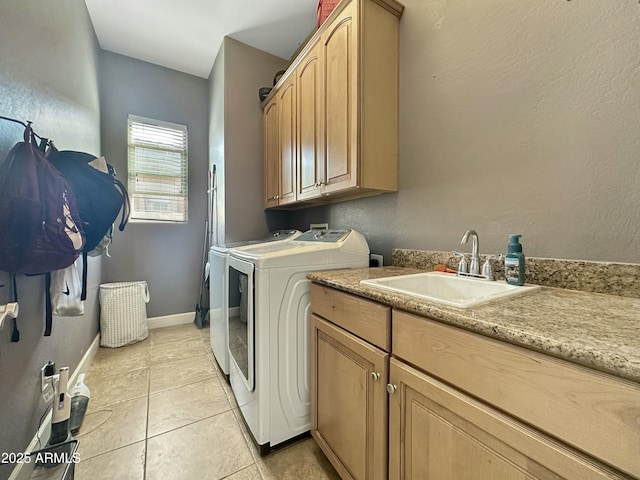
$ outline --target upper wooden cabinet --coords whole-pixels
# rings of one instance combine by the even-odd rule
[[[284,75],[283,82],[277,93],[278,99],[279,132],[280,144],[280,187],[278,205],[284,205],[296,201],[296,182],[297,144],[297,122],[296,109],[297,101],[295,76],[289,72]]]
[[[287,72],[281,79],[280,87],[275,94],[269,97],[264,105],[263,111],[264,121],[264,156],[265,174],[264,207],[268,208],[280,206],[295,202],[296,198],[296,166],[298,155],[297,136],[297,91],[295,77],[291,72]]]
[[[311,39],[276,86],[265,104],[265,124],[268,120],[266,108],[274,96],[279,96],[283,88],[291,88],[289,78],[294,79],[297,105],[291,113],[291,122],[296,125],[296,138],[290,138],[288,128],[283,129],[281,119],[279,132],[265,129],[265,134],[278,135],[277,141],[281,146],[282,164],[288,164],[290,141],[295,145],[296,156],[294,177],[297,185],[295,197],[283,199],[287,184],[281,186],[280,197],[276,205],[266,202],[265,207],[300,207],[373,195],[398,190],[398,32],[399,20],[404,7],[393,0],[343,0]],[[266,175],[270,176],[273,163],[268,160],[269,152],[265,152]],[[289,113],[280,108],[280,119]]]
[[[278,205],[280,185],[280,163],[279,122],[277,97],[273,96],[264,106],[264,146],[265,176],[264,180],[265,208],[274,207]]]
[[[326,187],[323,192],[329,193],[356,187],[358,182],[358,120],[359,116],[358,87],[359,70],[358,65],[358,42],[356,36],[358,29],[358,20],[357,3],[351,2],[332,23],[322,37],[324,64],[324,76],[326,83],[324,109],[326,122],[325,127],[326,134],[323,147],[326,157]]]
[[[317,37],[309,51],[304,54],[296,70],[296,81],[298,89],[298,95],[297,116],[298,120],[297,155],[297,186],[297,200],[313,199],[319,197],[321,193],[322,182],[324,182],[324,153],[323,149],[324,125],[322,112],[323,92],[323,80],[320,56],[322,52],[320,43]]]

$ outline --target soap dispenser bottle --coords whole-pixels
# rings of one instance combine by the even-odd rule
[[[519,242],[521,235],[519,234],[511,234],[506,257],[505,258],[505,278],[506,282],[512,285],[524,285],[525,269],[525,257],[522,251],[522,246]]]

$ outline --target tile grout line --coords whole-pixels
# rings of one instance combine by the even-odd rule
[[[143,480],[146,480],[147,476],[148,456],[148,449],[149,431],[150,421],[149,423],[150,411],[151,383],[151,369],[153,366],[150,357],[149,360],[149,372],[147,394],[147,408],[146,415],[145,438],[145,455],[143,473]],[[153,438],[171,431],[191,425],[206,419],[201,419],[182,426],[154,436],[150,438]],[[153,393],[156,394],[172,390],[171,388]],[[214,372],[212,378],[218,378],[219,382],[219,376]],[[199,382],[197,381],[187,384],[189,385],[197,383]],[[187,358],[193,358],[199,355],[195,355],[192,357]],[[205,347],[205,357],[207,353]],[[186,358],[177,360],[186,360]],[[220,412],[218,415],[226,412]],[[213,415],[208,418],[210,418],[217,415]],[[204,344],[204,339],[201,338]],[[229,405],[230,409],[231,411],[231,405]],[[174,388],[180,388],[179,386]]]
[[[251,465],[255,466],[262,479],[264,478],[253,453],[252,445],[249,444],[251,440],[246,437],[242,430],[242,427],[240,421],[237,417],[234,406],[234,402],[237,405],[233,392],[230,385],[225,385],[226,382],[224,373],[218,364],[216,360],[210,345],[210,338],[201,336],[210,361],[217,373],[217,375],[230,407],[230,411],[238,427],[240,433],[243,438],[252,458],[253,462]]]
[[[155,439],[155,438],[175,431],[210,419],[226,413],[232,413],[232,408],[229,409],[221,412],[215,413],[206,417],[201,418],[197,420],[192,421],[186,424],[178,426],[162,432],[153,435],[145,440],[151,439]]]
[[[252,465],[256,465],[255,466],[259,473],[261,478],[264,479],[264,476],[258,463],[258,459],[256,456],[257,452],[259,457],[259,453],[250,436],[251,434],[248,430],[246,435],[243,427],[243,422],[242,418],[240,418],[242,414],[239,409],[232,409],[232,413],[238,429],[245,442],[245,444],[248,449],[253,461]]]
[[[188,382],[188,383],[178,385],[160,390],[155,391],[153,392],[149,391],[148,395],[151,396],[156,395],[180,388],[186,387],[191,385],[209,380],[219,378],[215,373],[208,377]]]
[[[241,415],[238,408],[234,408],[235,398],[230,385],[226,388],[225,384],[224,374],[217,363],[212,351],[209,359],[218,373],[217,376],[219,379],[224,392],[231,409],[230,411],[236,424],[240,434],[244,441],[253,461],[250,465],[240,470],[229,475],[230,476],[254,466],[258,472],[262,480],[265,480],[263,473],[259,466],[256,458],[254,454],[254,448],[251,439],[245,435],[241,424],[242,420],[238,418],[237,414]],[[209,354],[210,344],[210,340],[203,337],[202,339],[208,354]]]
[[[179,387],[175,387],[152,393],[150,388],[151,374],[149,377],[147,420],[145,444],[145,455],[148,455],[147,443],[150,438],[154,438],[201,422],[214,417],[228,413],[231,413],[233,419],[237,426],[241,436],[250,452],[252,463],[243,468],[223,478],[227,478],[252,467],[256,469],[260,479],[264,480],[265,476],[259,467],[255,457],[249,444],[250,440],[242,433],[242,429],[240,424],[241,420],[238,419],[230,397],[234,394],[222,385],[224,381],[223,374],[218,372],[219,368],[216,364],[212,354],[209,349],[209,344],[208,339],[201,335],[201,339],[203,344],[208,361],[214,368],[213,379],[217,378],[223,389],[226,398],[229,405],[229,409],[194,421],[189,423],[158,434],[151,437],[149,435],[150,396],[154,395],[203,381],[208,379],[198,380]],[[147,463],[145,459],[145,479],[146,477],[146,469]],[[168,345],[174,342],[169,342],[164,345]],[[186,358],[177,360],[186,360]]]
[[[150,360],[150,366],[156,366],[160,365],[165,362],[170,361],[175,361],[186,360],[194,358],[200,356],[200,352],[188,352],[192,354],[184,357],[170,358],[162,358],[161,361],[156,361]],[[206,352],[202,352],[205,354],[206,356]]]
[[[201,422],[219,415],[230,413],[240,432],[239,432],[250,452],[252,463],[241,469],[228,475],[226,478],[248,469],[252,466],[254,466],[260,479],[264,480],[265,476],[258,464],[251,448],[249,439],[244,435],[240,424],[241,420],[238,419],[232,401],[233,393],[223,385],[225,381],[222,373],[219,369],[213,356],[210,350],[208,339],[203,335],[201,335],[202,344],[204,348],[206,357],[204,360],[208,368],[213,366],[213,372],[207,378],[190,382],[184,385],[154,392],[153,394],[157,394],[180,388],[200,382],[208,380],[217,380],[222,388],[228,404],[228,409],[159,434],[149,437],[150,429],[150,410],[151,384],[151,358],[147,357],[149,362],[148,367],[149,373],[147,381],[147,388],[146,395],[141,395],[130,400],[141,399],[146,396],[146,410],[145,415],[146,419],[144,441],[143,470],[143,480],[147,478],[149,454],[148,449],[148,440],[170,432],[182,428]],[[107,452],[102,452],[96,456],[106,455],[119,449],[115,449]],[[195,357],[191,357],[175,360],[187,360]],[[120,446],[119,448],[124,448],[133,444]],[[174,342],[169,342],[163,345],[169,345]],[[151,348],[150,344],[147,348]]]
[[[112,408],[126,402],[130,402],[142,399],[146,395],[142,395],[131,398],[106,405],[99,406],[97,410],[87,413],[86,417],[97,413],[109,411],[111,413],[109,417],[99,425],[92,430],[81,434],[77,437],[79,440],[83,440],[83,435],[88,435],[97,430],[110,419],[113,412]],[[144,440],[146,442],[146,438],[138,440],[127,441],[122,445],[109,449],[103,450],[85,459],[86,460],[90,460],[101,456],[106,455],[131,446]],[[144,367],[136,370],[142,370],[147,369],[150,367]],[[91,407],[95,408],[95,402]],[[145,430],[145,437],[146,437],[146,428]],[[145,444],[145,450],[146,448],[146,443]]]
[[[239,420],[236,416],[230,397],[230,393],[222,384],[224,381],[222,372],[218,372],[219,367],[214,364],[213,367],[216,371],[214,377],[219,380],[227,401],[229,405],[229,409],[189,423],[158,434],[150,438],[154,438],[203,421],[230,412],[238,428],[239,432],[245,443],[251,456],[252,463],[243,468],[222,478],[224,479],[229,478],[234,475],[250,468],[255,467],[261,479],[264,480],[264,476],[256,461],[250,445],[248,445],[249,441],[245,436],[242,431]],[[201,337],[207,357],[210,357],[208,348],[209,344],[208,340],[203,335]],[[209,360],[212,364],[215,360],[212,354]],[[154,394],[165,392],[172,389],[167,389],[159,392],[154,392]],[[149,390],[149,398],[152,394]],[[193,382],[187,385],[189,385],[198,382]]]
[[[150,352],[149,354],[149,373],[147,385],[147,400],[146,417],[145,428],[144,451],[143,478],[143,480],[146,480],[147,472],[148,450],[148,437],[149,421],[150,399],[151,370],[151,363]]]

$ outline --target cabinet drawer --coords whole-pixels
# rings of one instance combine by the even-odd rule
[[[478,398],[595,457],[629,474],[640,477],[640,385],[523,348],[515,346],[417,316],[393,310],[393,339],[392,350],[394,355]]]
[[[391,328],[391,308],[359,297],[314,283],[311,287],[311,308],[313,312],[383,350],[389,351],[391,344],[390,338]]]

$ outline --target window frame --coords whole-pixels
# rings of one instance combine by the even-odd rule
[[[130,222],[137,223],[187,224],[189,207],[188,196],[188,126],[132,114],[127,116],[127,171],[129,195],[131,199],[131,211]],[[169,153],[177,153],[180,157],[180,163],[173,166],[181,171],[179,175],[165,175],[164,183],[173,178],[177,186],[183,193],[178,192],[173,195],[169,192],[158,190],[148,189],[153,186],[152,181],[139,190],[137,186],[137,178],[141,171],[136,165],[135,151],[136,147],[140,147]],[[134,128],[134,124],[154,128],[171,130],[175,133],[182,134],[182,148],[168,148],[158,143],[154,144],[153,140],[135,142],[132,138],[132,132]],[[148,196],[147,201],[153,204],[154,198],[158,205],[162,203],[161,197],[165,196],[177,203],[175,212],[166,212],[166,218],[162,218],[162,212],[149,209],[141,209],[139,203],[144,200],[146,194]],[[162,180],[155,186],[162,186]],[[181,209],[179,203],[184,205]],[[142,163],[138,160],[138,164]]]

